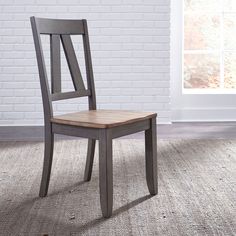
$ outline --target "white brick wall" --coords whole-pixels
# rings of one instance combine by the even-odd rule
[[[170,121],[170,44],[170,0],[61,0],[0,0],[0,125],[34,125],[43,124],[42,106],[38,75],[29,18],[32,15],[51,18],[86,18],[88,21],[97,95],[98,108],[111,109],[119,109],[148,110],[158,112],[159,123],[165,123]],[[87,108],[86,103],[87,99],[69,100],[65,102],[57,102],[54,106],[56,113],[68,112]],[[64,86],[69,90],[68,69],[64,65],[63,70]],[[46,49],[48,49],[48,41],[43,39]],[[77,57],[82,58],[80,50]],[[46,52],[47,62],[49,56]]]

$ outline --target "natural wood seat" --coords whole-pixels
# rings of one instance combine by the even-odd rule
[[[97,128],[109,128],[121,125],[130,124],[135,122],[144,120],[156,117],[156,113],[150,112],[143,112],[120,110],[90,110],[88,111],[81,111],[73,113],[64,114],[64,115],[55,116],[50,120],[54,123],[55,123],[78,126],[84,127]]]

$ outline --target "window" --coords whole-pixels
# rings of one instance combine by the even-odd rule
[[[195,93],[200,92],[204,93],[213,92],[221,92],[225,93],[230,92],[236,93],[236,0],[184,0],[184,29],[183,62],[183,93]]]

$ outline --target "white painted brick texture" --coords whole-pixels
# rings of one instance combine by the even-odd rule
[[[38,74],[29,17],[33,15],[42,17],[55,18],[66,18],[87,19],[89,29],[98,107],[106,109],[126,109],[154,111],[158,113],[158,123],[170,122],[170,18],[170,0],[51,0],[0,0],[0,125],[43,125],[43,114]],[[87,99],[81,99],[69,100],[55,103],[54,107],[55,113],[71,112],[81,109],[87,109]],[[63,85],[66,91],[72,89],[66,64],[62,67],[63,79]],[[76,49],[79,62],[83,61],[81,41],[77,35],[72,42],[81,44]],[[49,40],[43,35],[44,50],[49,50]],[[49,63],[49,52],[45,52],[46,62]],[[84,63],[82,69],[84,77]]]

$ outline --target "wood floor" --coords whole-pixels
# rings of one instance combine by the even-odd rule
[[[205,139],[235,139],[236,137],[236,122],[184,122],[182,123],[174,123],[170,125],[159,125],[158,128],[158,134],[160,138],[184,138]]]
[[[90,182],[82,182],[86,156],[86,140],[58,140],[55,145],[54,159],[48,197],[44,198],[38,197],[43,157],[43,142],[0,142],[0,236],[37,236],[41,235],[60,236],[78,236],[82,235],[115,236],[136,235],[145,236],[153,235],[162,236],[191,236],[196,235],[215,236],[219,235],[226,236],[236,236],[236,140],[183,139],[159,140],[158,144],[159,194],[153,197],[149,195],[145,179],[144,142],[140,139],[120,139],[114,141],[114,215],[109,219],[102,218],[99,201],[98,174],[98,154],[96,149],[94,171]]]
[[[236,122],[193,122],[195,123],[188,122],[179,123],[167,124],[158,125],[158,131],[157,133],[159,138],[167,139],[172,138],[193,138],[200,139],[204,138],[215,139],[232,139],[236,138]],[[15,126],[1,127],[0,125],[0,141],[7,141],[5,140],[14,141],[39,141],[43,140],[43,126]],[[143,134],[138,133],[128,137],[129,138],[142,138]]]

